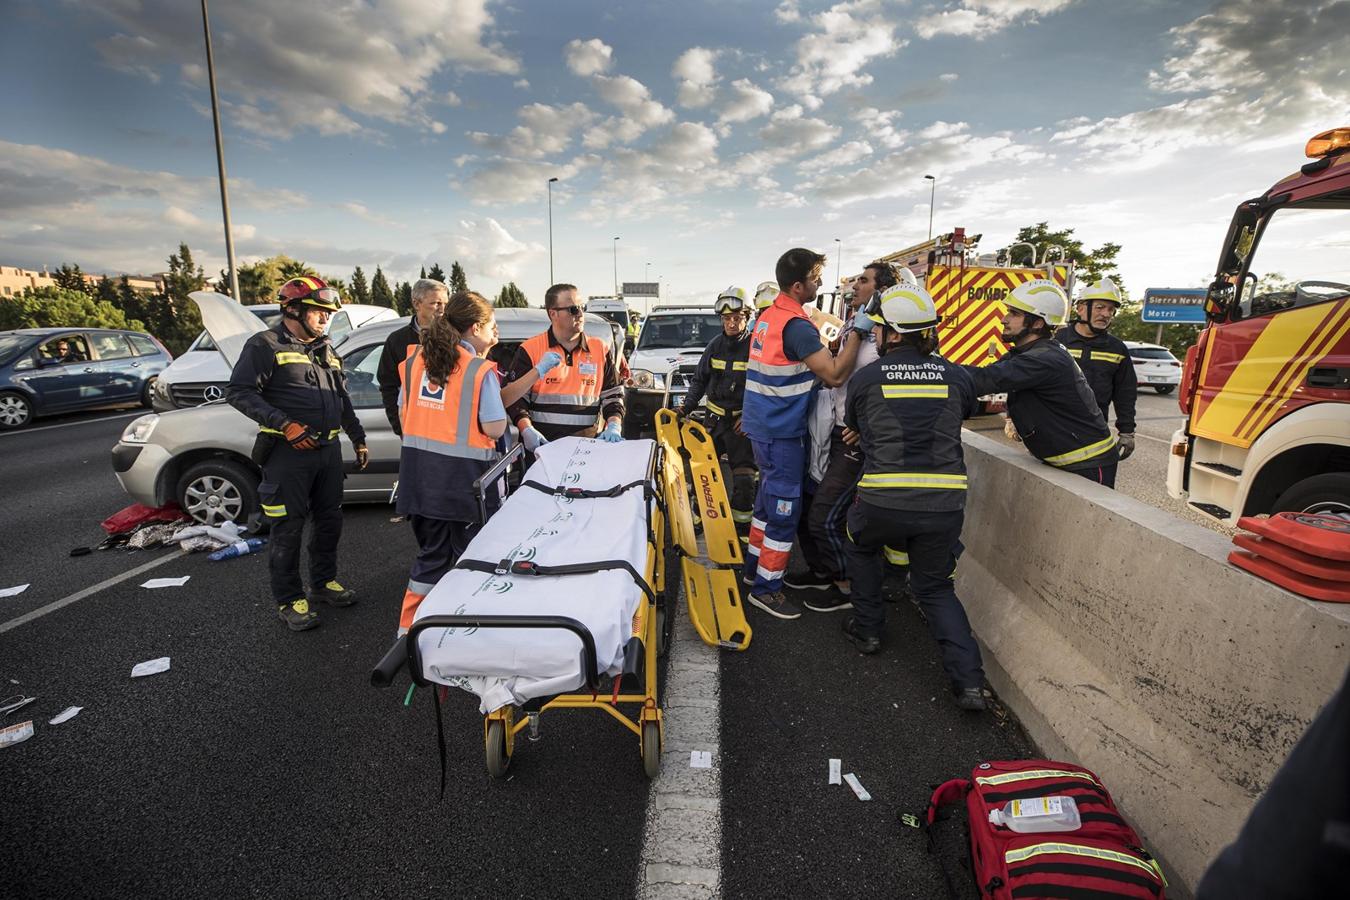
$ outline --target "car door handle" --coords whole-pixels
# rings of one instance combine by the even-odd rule
[[[134,368],[138,368],[140,364],[138,362],[134,362],[129,365]]]
[[[95,370],[94,369],[93,367],[86,367],[83,371],[86,373],[91,373]]]
[[[1336,367],[1316,367],[1311,369],[1306,378],[1307,383],[1309,387],[1338,390],[1350,388],[1350,368]]]

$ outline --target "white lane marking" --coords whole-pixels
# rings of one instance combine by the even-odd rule
[[[641,900],[662,900],[693,897],[714,898],[721,897],[720,669],[719,650],[705,645],[697,635],[687,615],[680,614],[669,652],[667,681],[662,704],[665,734],[661,773],[650,789],[636,895]],[[712,768],[691,768],[688,761],[693,750],[710,752],[713,762]]]
[[[1157,437],[1136,431],[1136,437],[1170,445],[1171,441],[1170,439],[1162,438]]]
[[[4,633],[94,594],[104,589],[133,578],[145,572],[186,555],[186,551],[177,550],[135,568],[112,577],[68,596],[52,602],[8,621],[0,625],[0,634]]]
[[[149,411],[138,410],[132,412],[98,418],[38,427],[9,430],[0,433],[0,437],[13,436],[37,433],[43,431],[75,426],[105,422],[126,418],[133,416],[148,414]]]

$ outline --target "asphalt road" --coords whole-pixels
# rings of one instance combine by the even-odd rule
[[[604,717],[589,713],[547,714],[538,743],[520,742],[509,780],[496,782],[484,773],[481,722],[472,696],[452,691],[446,717],[448,767],[446,800],[437,800],[438,768],[431,697],[422,690],[404,707],[405,686],[373,690],[366,677],[391,640],[414,541],[384,505],[348,508],[340,578],[364,596],[352,609],[321,610],[322,628],[292,635],[273,616],[262,555],[213,564],[202,555],[112,551],[72,558],[69,549],[98,543],[98,522],[127,503],[108,466],[108,451],[129,419],[101,416],[57,429],[0,436],[1,587],[32,583],[25,595],[0,600],[0,629],[26,613],[161,559],[168,561],[0,634],[0,685],[39,698],[3,722],[34,721],[35,737],[0,752],[0,846],[5,846],[5,895],[52,897],[188,896],[631,897],[640,868],[648,792],[635,739]],[[721,683],[722,883],[724,896],[941,896],[940,875],[918,831],[899,825],[899,812],[921,813],[931,786],[990,758],[1029,754],[1019,728],[1002,713],[962,714],[950,704],[934,645],[911,606],[894,606],[883,655],[861,658],[839,635],[840,614],[813,614],[788,624],[757,617],[750,651],[723,654]],[[870,804],[825,781],[828,757],[840,757],[874,796]],[[171,671],[133,681],[132,665],[169,655]],[[191,575],[182,588],[143,589],[146,577]],[[69,705],[85,707],[75,719],[54,727],[47,721]]]

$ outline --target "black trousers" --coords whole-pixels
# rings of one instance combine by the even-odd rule
[[[863,465],[863,456],[859,445],[850,446],[842,440],[842,428],[836,428],[832,434],[827,469],[813,496],[804,520],[809,538],[801,543],[811,572],[827,575],[837,581],[847,578],[846,547],[847,543],[846,524],[847,513],[853,501]]]
[[[964,512],[905,512],[875,506],[860,498],[849,510],[847,525],[851,540],[847,546],[855,629],[861,634],[881,637],[886,608],[880,595],[885,574],[884,546],[908,552],[910,585],[915,598],[925,616],[930,631],[939,644],[944,669],[956,689],[983,686],[982,656],[972,634],[967,615],[954,589],[955,562],[963,549],[960,540]]]
[[[344,477],[340,446],[336,440],[309,451],[298,450],[279,440],[263,465],[259,494],[263,513],[271,523],[269,565],[272,596],[279,606],[304,597],[305,592],[300,573],[300,547],[306,519],[312,524],[308,548],[310,585],[321,586],[336,578],[338,546],[342,530],[341,506]]]
[[[708,430],[718,454],[725,457],[731,472],[729,501],[732,507],[734,520],[741,525],[749,522],[754,505],[756,464],[750,439],[735,429],[740,415],[719,415],[710,413],[707,419]]]
[[[1102,466],[1073,470],[1072,473],[1093,481],[1114,490],[1118,463],[1113,463],[1107,466]]]

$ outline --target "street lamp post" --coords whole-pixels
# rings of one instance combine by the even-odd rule
[[[213,62],[213,55],[207,8],[207,0],[201,0],[201,5],[212,111],[224,229],[225,244],[229,274],[231,295],[236,302],[241,302],[234,252],[221,129]]]
[[[647,261],[644,268],[644,282],[649,281],[649,271],[651,263]]]
[[[837,245],[836,287],[836,294],[838,291],[839,285],[841,282],[841,268],[842,246],[841,240],[835,237],[834,241]]]
[[[557,177],[550,177],[547,182],[548,194],[548,222],[549,244],[550,278],[550,287],[554,282],[553,243],[552,215],[551,208],[551,185],[559,180]]]
[[[621,238],[618,236],[614,236],[612,245],[613,249],[614,283],[614,298],[618,300],[619,294],[617,276],[617,243]]]
[[[936,180],[934,175],[929,174],[922,177],[931,182],[930,197],[930,219],[928,231],[928,240],[932,238]]]

